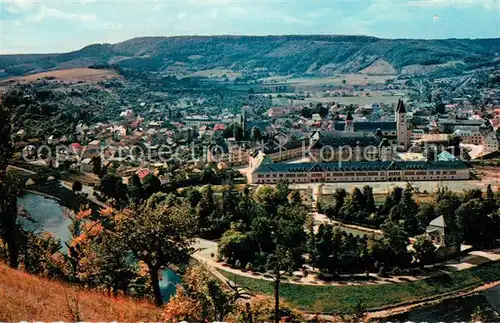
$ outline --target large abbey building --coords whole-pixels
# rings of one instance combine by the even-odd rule
[[[289,164],[285,163],[273,163],[274,159],[261,151],[249,157],[249,165],[248,182],[252,184],[275,184],[279,181],[287,181],[291,183],[338,182],[393,181],[444,180],[461,180],[470,178],[470,171],[463,162],[448,154],[444,154],[436,161],[394,161],[393,154],[394,150],[407,151],[410,145],[410,137],[404,104],[401,99],[397,104],[395,122],[353,122],[352,115],[348,114],[345,123],[335,124],[335,131],[329,132],[316,132],[310,139],[308,154],[314,162]],[[352,151],[347,154],[347,147]]]
[[[333,133],[340,137],[346,138],[353,137],[351,138],[368,137],[373,136],[381,139],[384,138],[388,140],[391,145],[398,146],[398,150],[407,151],[410,144],[410,133],[408,127],[408,122],[406,114],[406,109],[403,100],[399,99],[395,113],[395,122],[391,121],[365,121],[355,122],[350,112],[348,113],[345,122],[339,122],[335,123]]]

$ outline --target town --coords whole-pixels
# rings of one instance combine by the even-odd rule
[[[439,66],[429,71],[412,63],[398,70],[383,58],[374,59],[367,67],[327,75],[302,73],[278,73],[266,68],[189,68],[179,62],[160,71],[111,60],[82,67],[44,70],[0,79],[0,265],[0,284],[9,291],[0,301],[0,320],[51,319],[83,320],[272,322],[414,321],[449,305],[466,308],[449,316],[432,316],[435,320],[448,319],[482,321],[499,319],[497,291],[500,285],[500,79],[497,58],[488,63],[471,60],[454,68]],[[6,61],[5,73],[17,73],[20,64],[27,69],[35,65],[28,56]],[[211,41],[241,45],[241,38],[207,38]],[[49,298],[56,305],[43,312],[38,306]],[[204,58],[189,54],[187,60],[202,64]],[[275,42],[271,36],[244,41]],[[294,47],[303,36],[289,36]],[[187,38],[182,41],[207,41],[204,37]],[[28,287],[14,283],[29,280]]]

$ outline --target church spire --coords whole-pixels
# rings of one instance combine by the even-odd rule
[[[398,102],[396,110],[397,113],[406,113],[406,110],[402,99],[399,99]]]

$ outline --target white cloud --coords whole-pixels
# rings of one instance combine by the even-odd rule
[[[187,17],[187,13],[185,12],[180,12],[177,16],[178,19],[185,19]]]
[[[54,19],[67,21],[71,21],[83,23],[92,22],[96,20],[96,16],[91,13],[70,13],[64,12],[58,9],[46,7],[47,6],[43,5],[33,14],[26,17],[26,20],[32,22],[40,22],[47,19]]]
[[[33,10],[37,5],[36,1],[30,0],[2,0],[1,2],[5,10],[6,10],[10,13],[20,13]]]
[[[454,7],[468,7],[481,6],[486,9],[491,10],[500,10],[500,0],[416,0],[412,1],[408,1],[408,6],[419,7],[439,8]]]

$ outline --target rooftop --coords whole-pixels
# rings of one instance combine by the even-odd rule
[[[268,164],[261,165],[254,171],[257,173],[280,172],[311,172],[352,171],[369,171],[392,170],[438,170],[461,169],[465,169],[468,167],[462,162],[458,160],[454,161],[439,161],[435,162],[425,161],[413,161],[409,162],[399,161],[386,161],[364,162],[339,162],[321,163],[311,162],[291,164],[282,163]]]

